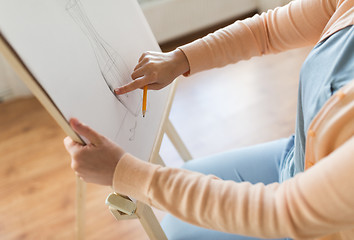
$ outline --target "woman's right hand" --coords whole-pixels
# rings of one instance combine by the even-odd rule
[[[181,50],[177,49],[170,52],[165,53],[157,52],[146,52],[140,57],[139,61],[134,70],[131,76],[133,81],[128,84],[115,89],[115,93],[118,95],[126,93],[134,90],[139,88],[141,89],[147,85],[148,89],[157,90],[162,88],[166,86],[172,82],[176,77],[189,71],[189,64],[187,58]]]

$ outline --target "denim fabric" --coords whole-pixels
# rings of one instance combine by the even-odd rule
[[[184,164],[183,168],[207,174],[212,174],[224,180],[232,180],[238,182],[247,181],[253,183],[263,182],[265,184],[277,182],[279,178],[278,174],[280,161],[285,152],[290,142],[293,142],[293,136],[288,139],[283,139],[250,147],[235,150],[200,159],[193,160]],[[188,240],[186,239],[203,240],[254,240],[259,238],[248,237],[220,232],[191,225],[180,220],[168,214],[162,221],[162,226],[169,240]]]

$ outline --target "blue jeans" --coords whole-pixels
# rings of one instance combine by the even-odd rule
[[[279,167],[281,160],[288,149],[288,144],[293,138],[283,139],[250,147],[235,150],[200,159],[192,160],[184,164],[183,168],[207,174],[212,174],[224,180],[232,180],[238,182],[248,181],[254,184],[260,182],[267,184],[279,181]],[[248,237],[244,236],[220,232],[195,226],[184,222],[168,214],[163,220],[161,224],[169,240],[185,240],[189,239],[198,240],[254,240],[259,238]]]

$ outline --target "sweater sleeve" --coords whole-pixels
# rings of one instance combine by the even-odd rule
[[[345,228],[351,227],[354,220],[354,195],[352,188],[354,181],[354,176],[352,172],[354,165],[352,158],[354,154],[354,136],[349,140],[313,167],[308,170],[281,184],[277,183],[268,185],[258,184],[253,185],[247,182],[240,183],[220,180],[213,176],[207,176],[185,170],[158,166],[144,162],[128,154],[123,157],[117,165],[114,178],[114,188],[117,192],[134,197],[141,201],[168,212],[185,221],[200,226],[227,232],[259,237],[271,237],[275,238],[288,237],[305,239],[329,234]]]
[[[267,12],[242,21],[238,21],[201,39],[195,41],[179,48],[185,53],[190,65],[190,74],[216,67],[220,67],[256,56],[272,53],[276,53],[290,49],[304,46],[314,44],[318,41],[324,28],[336,9],[336,0],[294,0],[287,5]]]

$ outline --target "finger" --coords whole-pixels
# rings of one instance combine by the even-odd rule
[[[119,88],[117,88],[114,90],[115,94],[119,95],[127,93],[137,89],[140,88],[145,87],[143,86],[147,85],[145,77],[144,76],[139,78],[138,78],[130,83],[126,85]]]
[[[72,157],[76,155],[84,146],[83,146],[80,144],[74,141],[69,137],[66,137],[64,140],[64,145],[66,149],[71,156]]]
[[[64,145],[66,149],[69,153],[73,153],[77,150],[81,148],[82,146],[81,144],[74,141],[68,136],[64,139]]]
[[[102,142],[102,136],[88,126],[79,122],[76,118],[72,118],[71,120],[70,118],[70,124],[73,129],[79,134],[83,136],[89,140],[91,144],[98,145]]]
[[[65,138],[64,139],[64,145],[69,152],[69,150],[70,148],[74,146],[75,142],[68,136]]]
[[[139,62],[141,62],[146,55],[148,53],[143,53],[140,57],[138,61]]]
[[[150,51],[146,51],[148,52],[145,52],[140,56],[139,61],[140,62],[146,57],[152,53]]]
[[[131,76],[133,80],[137,80],[136,79],[141,77],[145,75],[146,71],[144,67],[142,67],[140,68],[136,70],[135,69]]]
[[[143,61],[139,61],[139,63],[135,66],[134,71],[139,68],[146,64],[149,60],[148,58],[144,58],[144,59],[141,60]]]

